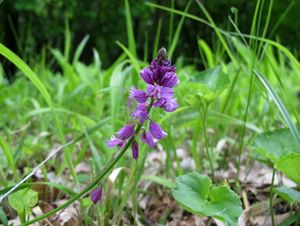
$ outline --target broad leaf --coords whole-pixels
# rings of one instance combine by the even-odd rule
[[[278,130],[262,133],[257,136],[254,142],[255,147],[257,147],[257,152],[270,159],[271,160],[277,160],[294,152],[300,152],[299,148],[292,135],[289,129],[278,129]]]
[[[275,192],[280,196],[287,201],[292,204],[295,203],[300,203],[300,192],[291,188],[289,188],[285,186],[280,186],[282,187],[278,187],[274,188]]]
[[[193,172],[176,178],[176,188],[172,189],[172,193],[177,202],[178,202],[187,210],[196,214],[207,216],[211,216],[225,222],[229,225],[237,225],[238,218],[242,212],[241,202],[239,196],[237,195],[231,190],[226,186],[212,186],[212,181],[206,176],[201,175],[196,172]]]
[[[299,166],[300,160],[300,154],[298,154],[294,153],[286,157],[281,157],[277,162],[275,165],[275,168],[281,171],[288,177],[300,185],[300,164]]]
[[[193,75],[192,80],[184,85],[184,88],[186,92],[185,100],[186,99],[188,103],[196,107],[200,106],[204,103],[209,104],[215,99],[216,99],[221,92],[230,84],[229,75],[223,72],[220,66],[214,68],[206,70],[197,74]]]
[[[289,129],[280,129],[270,132],[266,132],[261,134],[257,136],[254,142],[254,145],[257,149],[257,153],[264,157],[268,159],[273,163],[275,168],[281,171],[288,177],[293,180],[300,185],[300,165],[298,164],[300,161],[300,149],[293,137]]]
[[[38,193],[28,188],[26,188],[18,191],[10,195],[8,199],[9,201],[10,206],[17,211],[21,219],[22,217],[24,218],[27,214],[31,213],[31,209],[37,204],[38,200]]]

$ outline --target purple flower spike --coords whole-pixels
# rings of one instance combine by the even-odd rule
[[[160,126],[161,125],[159,125],[151,120],[150,122],[150,126],[149,127],[151,135],[155,138],[160,140],[161,139],[168,134],[164,132]]]
[[[157,123],[151,121],[149,114],[151,108],[161,108],[168,113],[174,111],[179,107],[174,96],[174,91],[173,87],[177,85],[179,81],[176,74],[176,68],[167,57],[167,52],[165,48],[161,48],[158,52],[157,57],[152,60],[149,66],[144,68],[140,71],[140,75],[147,86],[147,90],[138,90],[133,86],[129,92],[130,96],[129,100],[131,101],[135,100],[137,103],[135,110],[130,115],[133,119],[116,133],[116,137],[114,136],[106,143],[110,147],[115,147],[124,148],[126,143],[129,147],[131,144],[133,158],[137,160],[139,156],[139,148],[136,139],[141,129],[145,127],[144,123],[148,120],[150,120],[148,132],[144,128],[140,136],[141,142],[148,144],[151,148],[155,148],[155,142],[162,139],[163,137],[167,135]],[[130,101],[128,105],[131,106]]]
[[[149,84],[153,84],[153,74],[151,70],[147,68],[145,68],[141,70],[140,75],[145,82]]]
[[[141,138],[140,136],[142,142],[147,144],[152,148],[156,147],[155,146],[155,144],[152,136],[149,132],[145,131],[141,134]]]
[[[125,140],[132,136],[134,133],[134,125],[132,124],[128,124],[126,125],[117,132],[118,137],[122,140]]]
[[[161,86],[167,87],[171,88],[177,85],[178,81],[176,74],[172,72],[167,72],[161,80],[160,83]]]
[[[133,139],[132,146],[132,154],[134,159],[137,160],[139,156],[139,149],[138,144],[135,139],[134,141]]]
[[[115,137],[116,136],[112,136],[112,138],[108,141],[107,142],[107,146],[111,148],[117,146],[121,148],[125,145],[125,142],[124,141],[120,139]]]
[[[146,102],[148,97],[147,98],[147,94],[144,91],[138,90],[133,86],[132,88],[131,86],[130,95],[131,97],[135,98],[135,99],[138,103],[142,103]]]
[[[91,199],[94,204],[96,204],[96,203],[101,201],[102,199],[103,192],[101,187],[98,188],[91,192]]]

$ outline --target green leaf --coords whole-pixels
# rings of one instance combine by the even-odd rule
[[[144,180],[153,182],[157,184],[161,185],[170,189],[174,188],[175,186],[174,182],[162,177],[157,176],[143,175],[141,178],[141,180]]]
[[[109,87],[110,89],[110,98],[111,114],[112,124],[115,131],[117,128],[116,121],[118,120],[120,112],[120,101],[123,95],[122,91],[122,87],[124,87],[124,85],[127,73],[131,70],[131,66],[124,69],[124,65],[126,64],[126,61],[123,62],[116,66],[111,76],[110,81]]]
[[[5,226],[9,225],[8,224],[8,220],[6,215],[1,206],[0,209],[0,222]]]
[[[295,182],[300,185],[300,164],[299,166],[300,160],[300,154],[292,154],[288,156],[280,158],[275,165],[275,168],[281,171],[288,177]]]
[[[230,84],[230,80],[227,74],[223,72],[220,66],[210,69],[204,71],[193,75],[192,80],[184,85],[184,89],[188,90],[186,91],[186,100],[188,100],[188,103],[196,107],[202,106],[204,100],[208,104],[218,97],[221,92]]]
[[[10,206],[18,212],[19,216],[23,216],[22,215],[25,217],[26,215],[31,213],[31,209],[37,204],[38,200],[38,194],[37,192],[32,190],[33,189],[26,188],[28,189],[23,189],[10,195],[8,199],[9,201]]]
[[[294,152],[300,152],[299,148],[297,144],[293,138],[291,133],[289,129],[277,129],[279,130],[264,132],[266,133],[262,133],[257,136],[254,142],[254,146],[257,148],[257,152],[273,161],[275,161]]]
[[[300,203],[300,192],[294,189],[286,187],[287,186],[280,186],[282,187],[278,187],[274,188],[274,191],[281,197],[287,201],[292,204],[295,203]]]
[[[206,176],[201,175],[197,172],[193,172],[176,178],[176,188],[172,189],[172,193],[177,202],[178,202],[187,210],[196,214],[207,216],[211,216],[216,218],[231,225],[237,225],[238,218],[242,212],[241,202],[239,196],[237,195],[231,190],[226,186],[216,186],[212,187],[212,181]]]
[[[300,185],[300,167],[298,163],[300,162],[300,149],[289,129],[280,129],[270,132],[266,132],[261,134],[257,136],[254,142],[254,145],[256,148],[257,153],[264,157],[268,159],[273,163],[275,168],[281,171],[288,177],[293,180]]]

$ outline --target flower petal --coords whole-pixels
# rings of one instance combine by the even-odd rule
[[[101,187],[100,187],[96,189],[91,192],[91,199],[93,202],[95,204],[100,201],[102,200],[102,198],[103,192]]]
[[[146,102],[148,97],[146,93],[144,91],[140,90],[138,90],[133,86],[132,88],[131,86],[130,95],[131,97],[135,98],[135,99],[138,103],[142,103]]]
[[[171,100],[173,98],[174,94],[174,90],[172,88],[166,87],[162,87],[161,90],[161,97],[167,100]]]
[[[141,134],[141,135],[140,137],[142,142],[147,144],[152,148],[156,147],[155,146],[155,144],[152,136],[149,132],[145,131]]]
[[[122,140],[125,140],[132,136],[134,133],[134,125],[132,124],[127,124],[117,132],[118,137]]]
[[[139,123],[142,124],[143,124],[148,117],[147,106],[148,108],[148,103],[146,102],[144,103],[139,103],[137,107],[133,113],[131,113],[131,116],[135,119],[139,119]]]
[[[161,87],[162,86],[171,88],[175,86],[178,82],[178,80],[176,74],[173,72],[167,72],[162,78],[160,82]]]
[[[162,129],[159,124],[156,123],[151,120],[150,123],[149,129],[152,136],[155,138],[160,140],[161,139],[168,134],[166,133],[162,130]]]
[[[132,146],[132,154],[134,159],[137,160],[139,156],[139,149],[138,144],[135,139],[134,141],[133,139]]]
[[[176,99],[171,99],[171,100],[162,105],[161,108],[162,108],[167,112],[172,112],[176,110],[178,106],[177,101],[176,103]]]
[[[141,70],[140,75],[145,82],[149,84],[154,84],[153,81],[153,74],[151,70],[147,68],[145,68]]]
[[[121,147],[123,147],[125,143],[124,141],[120,139],[113,136],[112,137],[108,142],[107,140],[107,146],[111,148],[116,146]]]

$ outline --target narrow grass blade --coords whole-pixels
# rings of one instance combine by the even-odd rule
[[[72,195],[76,195],[77,193],[61,184],[59,184],[52,182],[33,182],[29,183],[25,183],[21,185],[16,189],[14,191],[22,190],[22,189],[30,187],[30,188],[34,185],[47,185],[47,186],[56,188],[61,191],[65,193],[65,194]],[[2,195],[4,194],[13,188],[15,185],[14,186],[10,186],[5,188],[1,190],[0,191],[0,195]]]
[[[135,69],[138,75],[139,73],[141,69],[141,68],[137,59],[130,51],[130,50],[123,45],[123,44],[118,41],[116,43],[118,44],[129,58]]]
[[[176,47],[179,40],[179,36],[182,29],[183,24],[185,19],[185,15],[183,15],[176,29],[172,43],[170,48],[168,52],[168,56],[171,60],[172,58],[172,57]],[[190,0],[187,5],[184,11],[184,13],[188,13],[187,12],[191,3],[191,0]]]
[[[31,81],[40,92],[49,106],[51,107],[53,106],[51,98],[48,92],[43,84],[40,80],[27,64],[20,58],[10,50],[0,43],[0,54],[2,55],[18,67]]]
[[[0,148],[1,146],[3,153],[4,151],[4,155],[6,158],[7,162],[9,166],[12,170],[15,177],[17,177],[17,171],[13,156],[9,147],[6,143],[2,137],[0,137]]]
[[[296,126],[290,117],[288,111],[285,106],[284,104],[276,93],[273,89],[269,83],[261,73],[254,69],[254,73],[261,83],[265,88],[268,93],[276,105],[280,112],[284,120],[288,126],[295,140],[300,147],[300,135],[298,130]]]
[[[202,49],[204,53],[207,60],[208,66],[208,68],[212,68],[216,66],[214,60],[213,54],[210,48],[207,44],[203,39],[199,39],[198,42],[198,47]]]
[[[72,65],[75,66],[76,63],[78,63],[78,61],[87,42],[88,42],[89,36],[90,35],[86,35],[82,40],[76,49],[74,56]]]
[[[91,134],[93,133],[98,129],[104,125],[108,122],[108,118],[102,120],[94,126],[88,129],[73,140],[65,144],[60,146],[57,148],[50,154],[37,166],[25,177],[4,194],[2,195],[0,195],[0,202],[1,202],[8,196],[22,185],[28,179],[33,175],[34,175],[36,171],[42,167],[45,163],[59,152],[65,148],[77,142],[82,139],[86,136],[86,132],[87,134]]]
[[[127,31],[128,43],[129,49],[133,56],[135,57],[137,56],[136,49],[136,44],[134,36],[132,21],[131,13],[129,4],[128,0],[125,0],[125,4],[126,18],[126,23]]]
[[[159,19],[157,29],[154,43],[153,52],[153,58],[155,58],[158,51],[158,47],[160,39],[161,29],[162,23],[162,19]]]

